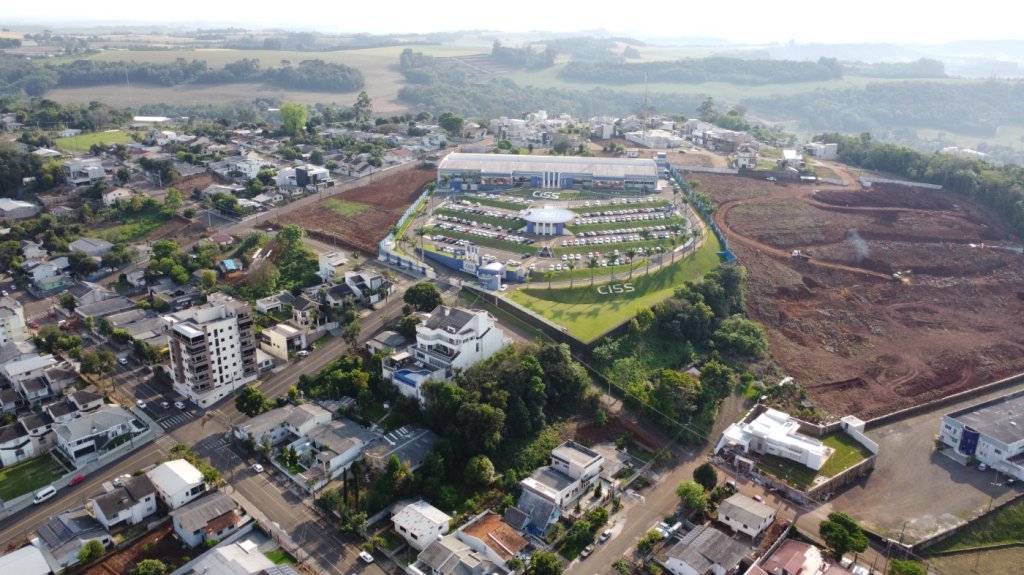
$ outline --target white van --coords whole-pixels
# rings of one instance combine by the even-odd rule
[[[51,498],[57,493],[56,489],[51,485],[49,485],[37,491],[34,496],[33,500],[33,504],[38,504]]]

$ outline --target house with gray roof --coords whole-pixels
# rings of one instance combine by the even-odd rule
[[[9,382],[13,384],[21,380],[38,378],[42,376],[47,369],[58,365],[58,361],[51,354],[31,356],[6,362],[0,366],[0,374]]]
[[[753,538],[758,536],[774,522],[776,514],[773,508],[740,493],[736,493],[720,503],[718,510],[718,520],[736,532],[743,533]]]
[[[210,539],[223,539],[253,519],[230,495],[222,491],[215,491],[170,512],[175,532],[188,545],[195,547]]]
[[[552,450],[551,464],[537,469],[529,476],[520,481],[521,495],[515,507],[519,512],[507,516],[510,524],[521,526],[537,534],[544,533],[550,525],[558,519],[563,511],[568,509],[585,493],[599,482],[604,458],[598,453],[572,441],[567,441]]]
[[[31,545],[27,545],[17,550],[0,556],[0,572],[21,575],[52,575],[54,572],[47,563],[44,556],[39,549]]]
[[[91,316],[97,323],[100,319],[132,309],[136,306],[135,302],[123,296],[116,296],[114,297],[91,304],[76,308],[74,314],[85,320]]]
[[[98,541],[106,547],[111,544],[111,537],[104,527],[83,507],[65,511],[53,517],[37,530],[38,540],[33,540],[32,544],[39,548],[51,569],[58,572],[79,562],[77,553],[90,541]]]
[[[135,424],[136,417],[124,408],[116,405],[105,405],[95,411],[53,427],[57,438],[57,446],[75,467],[80,467],[98,458],[100,454],[112,448],[111,443],[126,434],[140,432],[144,429],[141,423]]]
[[[488,559],[483,553],[475,550],[452,535],[448,535],[434,541],[421,552],[413,566],[426,575],[507,575],[509,571]]]
[[[123,524],[130,525],[136,524],[157,511],[157,502],[156,489],[152,482],[145,474],[125,478],[121,486],[101,495],[89,499],[88,504],[97,520],[107,529]]]
[[[279,467],[301,486],[312,491],[316,491],[337,477],[363,455],[364,451],[379,440],[379,435],[349,420],[344,419],[331,421],[325,425],[318,426],[308,433],[288,445],[300,454],[299,463],[306,469],[296,477],[275,462]]]
[[[724,575],[735,572],[741,561],[749,552],[748,546],[732,539],[726,534],[712,527],[700,525],[689,532],[678,542],[656,555],[656,561],[663,567],[674,575]]]
[[[0,465],[8,467],[33,458],[38,454],[36,447],[28,431],[19,420],[9,425],[0,429]]]
[[[92,238],[84,237],[70,243],[68,247],[70,251],[80,251],[92,257],[102,257],[112,250],[113,246],[111,242],[98,238]]]
[[[237,438],[243,441],[251,440],[256,444],[261,444],[265,438],[273,447],[290,438],[299,438],[311,432],[317,427],[329,423],[332,417],[330,412],[314,404],[304,403],[297,405],[287,404],[281,407],[267,411],[249,419],[235,426],[234,433]]]
[[[101,285],[92,282],[80,281],[73,285],[68,289],[68,293],[74,298],[76,308],[99,302],[113,297],[116,294],[111,290]]]

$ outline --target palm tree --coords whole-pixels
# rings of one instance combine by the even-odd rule
[[[551,283],[553,275],[553,272],[549,271],[545,271],[547,272],[544,272],[545,277],[548,282],[548,288],[550,291],[551,287]]]
[[[599,264],[598,260],[594,257],[591,257],[588,262],[588,266],[591,270],[591,287],[594,282],[594,275],[595,271]]]
[[[574,287],[573,286],[573,270],[575,269],[576,265],[575,261],[571,261],[567,263],[567,264],[570,274],[570,288]]]
[[[629,260],[629,279],[631,279],[633,274],[633,260],[637,252],[636,248],[630,248],[625,252]]]

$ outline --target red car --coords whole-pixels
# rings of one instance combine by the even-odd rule
[[[35,320],[31,320],[29,323],[29,326],[33,329],[37,329],[39,328],[39,324]]]
[[[84,481],[84,476],[82,475],[77,475],[69,482],[68,486],[71,487],[79,484],[80,483]]]

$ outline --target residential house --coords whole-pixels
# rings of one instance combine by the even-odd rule
[[[372,468],[382,473],[393,455],[402,463],[408,465],[411,471],[415,471],[423,465],[439,438],[434,432],[427,429],[407,426],[403,426],[384,435],[382,439],[366,449],[363,455],[365,462]]]
[[[177,311],[188,308],[202,300],[203,295],[200,289],[193,285],[189,284],[178,285],[168,278],[165,278],[156,285],[150,286],[149,291],[149,298],[151,302],[155,303],[159,300],[166,302],[170,307],[172,311]]]
[[[366,342],[365,347],[368,353],[372,354],[383,353],[392,353],[404,350],[410,343],[408,339],[403,335],[391,330],[386,330],[381,332]]]
[[[805,145],[803,148],[804,153],[821,160],[835,160],[838,156],[838,143],[811,143]]]
[[[156,489],[159,496],[170,509],[177,509],[203,495],[208,490],[202,473],[186,460],[178,459],[163,463],[146,473]]]
[[[504,346],[504,334],[495,324],[494,318],[485,311],[453,308],[442,305],[433,310],[427,320],[416,326],[416,343],[406,351],[396,353],[383,360],[383,375],[397,385],[402,394],[423,402],[422,385],[427,380],[448,381],[454,374],[456,369],[463,370],[491,356]]]
[[[141,425],[134,424],[136,417],[124,408],[116,405],[104,405],[97,410],[53,427],[58,447],[72,464],[79,468],[95,460],[104,452],[116,446],[118,441],[123,441],[126,435],[143,431]]]
[[[567,441],[552,450],[551,464],[537,469],[530,476],[520,480],[521,494],[515,508],[519,513],[520,521],[509,521],[518,528],[525,526],[535,533],[543,533],[564,511],[568,509],[585,493],[598,483],[604,458],[598,453],[572,441]],[[524,526],[523,515],[527,519]]]
[[[48,565],[45,558],[42,553],[38,548],[31,545],[26,546],[1,556],[0,557],[0,572],[21,575],[52,575],[56,572]]]
[[[67,220],[75,218],[77,214],[77,210],[69,206],[63,205],[49,207],[49,213],[56,218],[60,220]]]
[[[393,293],[394,289],[393,283],[384,279],[382,275],[376,272],[364,270],[346,272],[344,276],[344,280],[350,287],[359,299],[365,304],[372,304],[380,301],[385,294]]]
[[[222,491],[216,491],[170,512],[175,532],[183,542],[192,547],[196,547],[208,540],[220,540],[232,534],[252,519],[242,507],[229,495]]]
[[[319,303],[304,296],[300,296],[292,303],[292,324],[308,332],[314,329],[318,326],[320,315],[320,305]]]
[[[66,568],[79,562],[78,553],[89,541],[99,541],[105,548],[112,543],[111,536],[95,518],[83,506],[65,511],[53,517],[36,531],[38,538],[29,542],[41,551],[47,563],[54,572],[63,572]]]
[[[281,168],[276,175],[274,179],[275,185],[280,188],[291,188],[297,186],[296,177],[296,168]]]
[[[306,332],[285,323],[280,323],[263,330],[260,335],[260,349],[274,357],[286,361],[290,360],[289,353],[303,349],[308,346]]]
[[[329,306],[339,308],[344,308],[352,305],[360,299],[354,290],[347,283],[339,283],[331,286],[324,292],[324,300]]]
[[[329,423],[332,417],[330,412],[314,404],[304,403],[296,406],[289,404],[263,413],[249,419],[235,426],[234,433],[235,437],[244,441],[252,441],[256,446],[268,441],[271,446],[275,446],[290,438],[298,438],[308,435],[316,428]]]
[[[853,575],[853,573],[828,557],[818,548],[808,543],[787,539],[769,556],[764,558],[747,570],[745,575]]]
[[[26,340],[25,327],[25,321],[23,307],[19,302],[9,297],[2,297],[0,300],[0,345],[4,345],[11,342],[19,342]]]
[[[737,150],[737,168],[743,170],[745,169],[750,170],[756,169],[757,163],[757,149],[754,145],[746,144],[741,146]]]
[[[66,274],[61,273],[54,275],[49,275],[34,281],[33,284],[37,291],[44,295],[47,294],[59,293],[74,282],[74,278]]]
[[[36,453],[39,454],[49,451],[55,443],[53,428],[55,424],[52,418],[45,412],[33,413],[22,416],[19,421],[28,433],[34,445]]]
[[[69,243],[69,250],[74,251],[80,251],[92,257],[102,257],[112,250],[113,244],[105,240],[98,238],[92,238],[84,237]]]
[[[530,543],[497,514],[490,510],[487,510],[472,519],[455,533],[455,537],[497,565],[507,568],[508,561],[514,557],[521,556]]]
[[[45,148],[38,148],[30,153],[36,156],[45,159],[59,158],[63,156],[63,154],[56,150]]]
[[[286,290],[277,294],[256,300],[256,311],[264,314],[268,314],[279,311],[283,311],[285,305],[292,305],[296,297]]]
[[[800,423],[787,414],[773,409],[768,409],[751,421],[731,424],[723,433],[715,449],[715,454],[726,448],[747,453],[752,452],[778,456],[793,460],[815,470],[819,470],[834,450],[817,440],[799,433]]]
[[[31,240],[20,240],[21,252],[27,260],[37,259],[41,260],[46,258],[49,254],[47,250],[43,248],[41,244]]]
[[[276,366],[276,359],[272,356],[260,349],[256,349],[257,364],[257,368],[260,374],[261,373],[271,370]]]
[[[418,556],[417,561],[411,566],[417,571],[425,575],[508,575],[510,571],[491,561],[483,554],[473,549],[452,535],[447,535],[429,544]]]
[[[298,187],[310,189],[319,189],[323,187],[329,187],[334,185],[334,181],[330,177],[329,171],[325,168],[310,164],[306,164],[295,168],[295,182]]]
[[[228,186],[217,184],[211,184],[202,190],[201,193],[203,196],[208,198],[217,195],[235,195],[244,192],[244,186],[240,186],[234,185]]]
[[[378,435],[348,420],[336,420],[316,427],[307,434],[287,445],[300,454],[300,464],[306,469],[296,477],[288,474],[303,487],[314,491],[319,489],[348,469],[352,463],[361,457],[364,451],[378,439]]]
[[[685,535],[682,539],[656,555],[656,561],[673,575],[726,575],[735,572],[743,558],[747,555],[748,547],[742,543],[734,540],[724,533],[712,527],[700,525]]]
[[[40,207],[34,204],[9,198],[0,198],[0,218],[15,220],[30,218],[39,213]]]
[[[406,505],[392,515],[391,519],[393,523],[395,531],[409,543],[416,550],[421,551],[428,545],[448,532],[453,518],[423,500]]]
[[[76,369],[70,362],[64,361],[57,365],[44,370],[43,378],[54,394],[59,395],[73,385],[78,381],[79,375]]]
[[[86,390],[80,390],[72,393],[68,396],[68,400],[72,403],[77,411],[81,413],[87,413],[95,410],[104,405],[104,397],[96,393]]]
[[[775,521],[775,510],[771,507],[738,492],[720,503],[718,510],[718,521],[729,527],[736,532],[743,533],[754,539],[758,536]]]
[[[52,396],[53,392],[44,376],[34,377],[20,379],[14,383],[14,387],[21,395],[26,405],[30,406],[34,406]]]
[[[260,540],[247,536],[243,539],[236,540],[230,544],[223,544],[219,545],[178,569],[171,575],[199,574],[210,575],[301,575],[297,570],[287,563],[276,565],[261,551]]]
[[[134,191],[128,188],[119,187],[104,191],[102,194],[102,201],[105,206],[112,206],[119,202],[125,202],[131,200],[134,194]]]
[[[22,129],[23,123],[19,122],[17,114],[11,113],[0,115],[0,124],[2,124],[4,131],[11,132],[17,131]]]
[[[269,208],[284,200],[286,198],[283,194],[276,192],[264,192],[253,197],[252,201]]]
[[[39,453],[28,431],[20,420],[0,429],[0,466],[8,467],[36,457]]]
[[[108,492],[88,500],[88,504],[96,519],[108,530],[121,524],[134,525],[139,523],[157,511],[157,501],[156,490],[150,479],[145,475],[131,476],[124,479],[122,485]]]
[[[79,414],[75,408],[74,404],[67,400],[59,400],[43,406],[42,411],[49,415],[55,424],[63,424],[79,416]]]
[[[416,156],[413,152],[407,149],[397,148],[386,151],[382,156],[383,162],[390,164],[400,164],[415,160]]]
[[[43,376],[46,369],[58,365],[58,361],[51,355],[47,354],[40,356],[29,356],[22,359],[13,360],[0,365],[0,374],[9,381],[12,385],[22,380],[37,379]]]
[[[63,164],[62,169],[65,180],[67,184],[75,186],[82,185],[89,185],[106,177],[106,172],[100,159],[96,158],[88,158],[84,159],[73,159],[68,161]]]
[[[338,274],[349,261],[348,256],[342,252],[333,251],[318,254],[319,271],[318,274],[325,283],[331,283]]]
[[[796,149],[783,149],[783,163],[788,166],[795,168],[801,168],[804,162],[801,154]]]
[[[85,281],[80,281],[69,288],[68,292],[74,300],[76,308],[100,302],[111,298],[117,295],[113,291],[99,284]]]
[[[15,411],[23,406],[23,400],[20,394],[13,388],[8,387],[6,388],[0,389],[0,413],[14,413]]]

